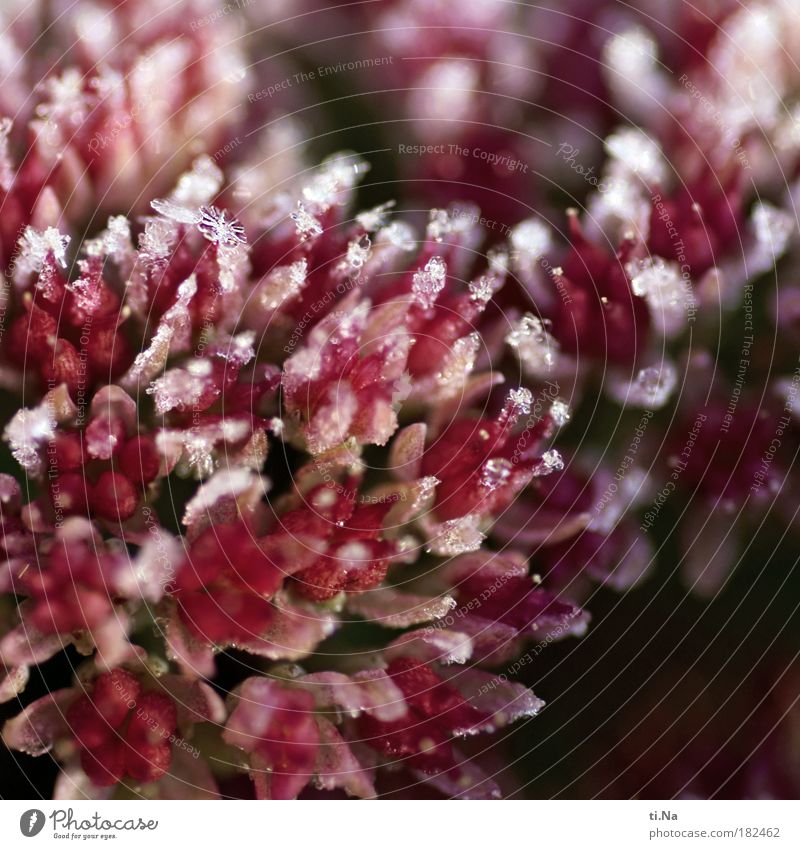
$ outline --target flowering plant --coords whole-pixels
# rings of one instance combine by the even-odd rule
[[[620,18],[609,3],[568,2],[572,14],[502,3],[402,0],[359,8],[301,4],[335,39],[352,37],[362,59],[335,62],[328,42],[302,46],[303,70],[265,42],[303,44],[296,18],[282,18],[278,4],[126,3],[21,3],[1,21],[9,61],[0,91],[0,254],[4,268],[0,363],[9,464],[1,476],[0,697],[20,709],[2,728],[7,749],[57,760],[56,799],[140,795],[152,798],[291,797],[341,792],[364,799],[391,792],[488,799],[516,789],[491,741],[512,722],[537,715],[545,704],[523,675],[545,648],[586,634],[598,587],[624,592],[646,580],[659,553],[650,529],[683,499],[675,524],[687,585],[709,597],[728,580],[749,527],[776,510],[792,522],[798,367],[791,341],[798,293],[774,268],[795,253],[800,75],[789,57],[800,52],[800,31],[791,4],[773,0],[753,11],[710,0],[672,14],[644,0]],[[381,129],[392,149],[332,152],[317,165],[303,143],[313,132],[314,88],[346,73],[379,104],[387,90],[399,90]],[[54,659],[70,665],[70,679],[32,699],[25,685]],[[403,183],[359,187],[387,151]],[[789,308],[764,318],[760,292],[769,286]],[[714,6],[721,22],[718,33],[693,18]],[[756,329],[773,327],[771,361]],[[779,780],[748,782],[781,794]]]

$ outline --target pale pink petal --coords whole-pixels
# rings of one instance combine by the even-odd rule
[[[174,610],[167,620],[164,634],[168,658],[176,662],[185,675],[207,678],[212,678],[215,674],[214,651],[210,644],[198,642],[187,632]]]
[[[329,707],[341,708],[354,718],[364,711],[382,721],[392,721],[406,715],[407,708],[403,694],[383,670],[371,670],[351,677],[341,673],[332,671],[308,674],[295,680],[307,688],[320,708]]]
[[[404,628],[444,617],[457,606],[455,600],[449,596],[432,597],[403,593],[388,586],[348,597],[348,610],[371,622],[390,628]]]
[[[19,666],[11,667],[5,676],[0,681],[0,704],[11,700],[23,692],[29,680],[30,674],[30,667],[23,665]]]
[[[200,756],[196,749],[183,748],[179,743],[172,746],[172,759],[169,770],[156,784],[158,800],[210,800],[219,798],[218,787],[208,763]]]
[[[350,796],[361,798],[375,798],[375,790],[371,776],[360,764],[333,724],[321,717],[318,721],[320,736],[320,746],[315,767],[316,778],[314,782],[318,788],[326,790],[343,789]]]
[[[69,706],[79,694],[79,690],[68,688],[50,693],[33,702],[19,714],[5,723],[2,732],[2,740],[8,748],[33,756],[38,756],[50,750],[56,741],[69,734],[69,728],[66,720],[65,713]]]
[[[473,643],[469,636],[461,632],[440,629],[433,626],[425,629],[419,629],[402,635],[390,643],[385,650],[386,657],[390,660],[397,657],[410,656],[417,657],[427,662],[436,661],[443,664],[456,663],[464,663],[473,655]]]
[[[392,443],[389,460],[389,470],[399,479],[410,482],[418,478],[422,457],[425,447],[427,428],[425,424],[420,422],[408,426],[399,431]]]

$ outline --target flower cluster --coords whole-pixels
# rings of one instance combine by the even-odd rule
[[[693,509],[678,519],[689,584],[710,595],[731,573],[744,523],[779,507],[789,516],[800,380],[791,309],[762,320],[754,280],[792,306],[800,297],[772,269],[797,249],[793,203],[800,155],[800,74],[774,56],[777,33],[800,52],[800,33],[788,3],[765,2],[755,11],[715,2],[723,27],[716,35],[682,17],[664,30],[693,34],[681,52],[644,12],[614,22],[602,43],[585,35],[604,3],[574,2],[568,26],[556,12],[503,3],[402,0],[369,8],[371,32],[358,38],[374,55],[424,58],[368,66],[383,89],[404,84],[401,110],[419,155],[397,158],[430,211],[402,213],[391,201],[360,211],[356,194],[371,166],[367,155],[337,152],[315,165],[302,152],[303,126],[250,94],[277,72],[238,31],[268,29],[271,4],[217,17],[211,2],[113,4],[99,0],[58,13],[49,36],[70,47],[54,65],[36,43],[51,4],[22,4],[2,36],[13,61],[0,89],[0,258],[5,270],[0,331],[0,379],[15,400],[3,418],[3,437],[16,467],[0,477],[0,649],[2,698],[25,706],[2,730],[6,746],[32,756],[51,751],[60,765],[57,798],[134,794],[164,798],[247,796],[282,799],[335,791],[369,799],[397,781],[447,797],[492,798],[505,790],[471,738],[540,712],[544,703],[515,675],[543,645],[585,633],[597,584],[623,591],[645,578],[655,559],[651,530],[681,497]],[[24,692],[31,670],[68,649],[83,657],[72,686],[27,703]],[[582,426],[601,404],[619,424],[613,436]],[[362,12],[345,6],[318,11],[344,33]],[[732,366],[714,372],[720,337],[734,324]],[[602,147],[567,134],[568,118],[582,121]],[[282,102],[300,111],[308,92],[289,84]],[[534,24],[550,37],[540,45],[514,34]],[[562,184],[571,202],[554,199],[546,184]],[[274,22],[277,35],[297,37],[291,23]],[[590,42],[574,67],[564,56]]]

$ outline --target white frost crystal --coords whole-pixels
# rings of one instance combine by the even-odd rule
[[[542,376],[548,374],[554,367],[558,351],[558,343],[547,331],[542,320],[529,313],[512,323],[512,329],[506,337],[506,342],[515,352],[527,374]]]
[[[438,397],[442,400],[454,398],[462,391],[465,384],[472,372],[479,349],[481,340],[478,333],[472,333],[467,336],[456,339],[441,369],[436,375],[436,379],[439,389]]]
[[[557,398],[552,404],[550,408],[550,416],[557,427],[562,427],[568,423],[571,417],[570,409],[567,403]]]
[[[372,250],[372,244],[368,235],[365,234],[349,241],[345,257],[338,265],[336,270],[340,277],[346,277],[351,275],[356,276],[360,273],[371,256]]]
[[[201,206],[200,211],[200,216],[197,227],[206,239],[219,245],[235,246],[246,242],[244,227],[234,218],[225,211],[213,206]]]
[[[538,218],[529,218],[521,222],[513,228],[510,237],[510,241],[512,249],[512,256],[521,268],[527,268],[546,254],[552,248],[552,236],[550,228]]]
[[[257,302],[262,309],[272,312],[280,308],[282,304],[296,297],[305,285],[307,272],[307,259],[301,259],[289,265],[276,267],[263,278],[257,289]]]
[[[445,237],[452,237],[466,234],[470,229],[480,218],[478,207],[470,204],[466,204],[462,206],[455,206],[448,209],[432,209],[429,213],[429,219],[426,231],[427,236],[438,243],[442,242]]]
[[[14,169],[9,150],[8,138],[12,128],[12,122],[10,118],[4,117],[0,119],[0,188],[7,193],[12,187],[14,179]]]
[[[506,409],[510,416],[526,415],[530,414],[533,397],[531,392],[527,388],[521,387],[509,391],[506,403]]]
[[[663,103],[668,95],[669,78],[667,74],[662,72],[657,61],[657,44],[651,34],[641,26],[635,25],[611,36],[604,45],[601,66],[616,104],[625,104],[626,114],[634,121],[648,122],[655,104]]]
[[[28,225],[20,239],[18,256],[15,267],[15,274],[17,278],[32,273],[40,273],[45,265],[48,255],[52,254],[55,261],[62,267],[66,267],[66,249],[71,239],[70,235],[62,235],[57,228],[49,227],[42,232]]]
[[[486,536],[479,529],[480,516],[470,514],[465,516],[445,522],[438,526],[435,538],[430,542],[429,551],[436,554],[446,556],[452,556],[477,550]]]
[[[504,458],[492,458],[484,464],[481,474],[481,485],[490,491],[492,491],[503,485],[510,478],[513,468],[512,463],[508,460]]]
[[[238,468],[234,469],[220,469],[207,482],[200,486],[194,497],[187,503],[182,523],[188,527],[208,521],[219,521],[221,516],[230,514],[232,518],[238,513],[239,509],[255,505],[267,491],[267,480],[248,469]]]
[[[41,470],[42,463],[40,455],[42,447],[55,437],[56,419],[47,402],[35,408],[18,410],[4,430],[4,438],[9,445],[13,456],[30,475],[37,475]]]
[[[796,226],[794,217],[788,213],[766,202],[760,202],[755,205],[752,215],[752,225],[756,241],[755,252],[748,257],[749,272],[751,277],[770,269],[779,258],[783,255],[794,232]]]
[[[341,205],[346,202],[348,193],[369,169],[369,163],[352,154],[335,154],[324,161],[313,177],[302,190],[304,200],[313,215],[323,214],[335,205]]]
[[[638,296],[645,298],[650,308],[651,315],[656,323],[660,325],[663,335],[671,337],[685,326],[688,314],[695,308],[695,298],[689,282],[683,277],[677,264],[673,262],[667,262],[659,257],[650,257],[628,268],[633,292]]]
[[[434,256],[427,262],[424,269],[414,274],[412,282],[412,291],[416,299],[423,309],[431,309],[439,295],[444,288],[447,274],[447,267],[442,257]]]
[[[564,467],[564,461],[559,451],[551,449],[543,453],[540,463],[534,469],[534,476],[541,476],[547,475],[555,471],[561,471]]]
[[[119,264],[128,263],[132,264],[135,255],[131,239],[131,226],[129,220],[123,215],[109,217],[107,227],[97,238],[85,241],[83,247],[87,256],[106,256]]]
[[[389,212],[395,205],[395,201],[392,200],[360,213],[356,215],[356,221],[367,233],[372,233],[384,227],[386,222],[386,217]]]
[[[191,321],[187,307],[197,291],[197,283],[194,273],[188,279],[179,285],[177,302],[165,312],[153,337],[148,348],[137,355],[130,369],[121,381],[123,387],[133,389],[140,380],[150,381],[162,370],[170,354],[178,352],[183,349],[188,341],[188,334],[191,328]]]
[[[210,157],[205,155],[197,158],[193,163],[191,170],[181,175],[175,188],[169,197],[171,201],[182,206],[197,209],[209,203],[218,195],[223,184],[223,174]]]
[[[322,226],[316,217],[308,211],[302,202],[298,201],[296,211],[291,214],[291,218],[295,222],[297,233],[301,240],[304,241],[310,238],[315,238],[322,234],[323,230]]]
[[[605,142],[606,151],[610,157],[630,172],[638,175],[648,183],[657,184],[663,183],[666,173],[666,167],[661,149],[657,142],[640,130],[629,128],[625,128],[609,136]]]
[[[622,405],[628,404],[638,407],[649,409],[658,409],[664,406],[672,395],[677,383],[677,373],[675,367],[670,362],[665,360],[658,365],[642,368],[632,380],[613,376],[609,379],[608,386],[609,395]]]

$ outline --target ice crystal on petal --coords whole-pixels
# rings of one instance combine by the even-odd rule
[[[348,603],[348,609],[369,620],[390,628],[407,628],[411,626],[443,618],[458,605],[451,596],[430,597],[405,593],[386,587],[351,598]]]
[[[481,485],[487,489],[492,491],[505,483],[509,478],[513,469],[512,463],[508,460],[504,458],[492,458],[485,463],[481,475]]]
[[[234,217],[230,216],[225,210],[221,210],[214,206],[201,206],[200,215],[197,227],[206,239],[219,245],[233,246],[237,244],[242,244],[246,242],[246,237],[244,228]]]
[[[689,282],[685,279],[676,263],[664,261],[661,257],[650,257],[628,268],[628,272],[631,276],[631,286],[634,294],[647,300],[653,319],[661,325],[664,335],[670,336],[678,332],[685,324],[688,312],[695,308],[695,299]]]
[[[280,308],[282,304],[295,298],[306,284],[308,263],[306,259],[301,259],[289,265],[276,267],[263,279],[258,288],[257,299],[260,306],[271,312]]]
[[[182,205],[170,200],[156,199],[151,202],[152,208],[162,216],[172,221],[185,224],[198,224],[201,219],[200,211]]]
[[[303,189],[303,196],[314,214],[322,214],[335,205],[343,203],[346,199],[346,192],[354,187],[360,179],[369,169],[369,164],[354,154],[337,154],[324,161],[312,179]]]
[[[483,275],[475,281],[471,281],[469,284],[470,295],[472,300],[480,305],[485,306],[491,299],[495,290],[494,285],[494,279],[488,275]]]
[[[652,112],[652,104],[664,101],[669,94],[667,87],[668,81],[661,72],[657,60],[657,46],[653,37],[642,27],[634,25],[608,39],[603,48],[603,71],[617,103],[626,103],[633,116],[633,120],[640,119],[644,124]]]
[[[37,125],[47,144],[54,147],[70,137],[73,128],[83,124],[89,112],[90,102],[84,91],[84,75],[76,68],[71,68],[60,75],[47,77],[42,84],[46,99],[36,107],[36,114],[41,120]]]
[[[439,397],[444,400],[452,398],[462,391],[466,381],[472,373],[481,342],[479,333],[472,333],[467,336],[458,339],[454,342],[442,368],[436,375],[436,380],[440,388]]]
[[[452,556],[477,550],[486,536],[479,530],[480,517],[473,514],[465,516],[450,520],[438,526],[435,538],[429,543],[429,550],[433,553],[444,556]]]
[[[170,369],[159,378],[151,383],[146,390],[147,394],[153,395],[157,414],[162,415],[178,407],[191,407],[199,402],[206,387],[206,381],[202,376],[194,375],[188,370],[180,369]]]
[[[249,271],[249,263],[247,245],[242,242],[235,242],[231,244],[217,244],[217,263],[219,274],[219,286],[222,294],[228,294],[235,291],[246,278]]]
[[[219,355],[233,365],[240,368],[252,360],[255,356],[255,351],[254,346],[256,335],[254,331],[246,331],[231,338],[228,343],[220,348]]]
[[[530,412],[533,399],[531,391],[525,387],[509,390],[504,411],[511,418],[515,418],[522,414],[527,416]]]
[[[191,327],[188,306],[197,291],[197,282],[194,274],[178,286],[178,297],[176,302],[163,316],[148,348],[137,355],[132,366],[122,381],[125,387],[134,388],[139,380],[151,381],[163,368],[172,348],[173,352],[182,348],[188,341],[188,333]]]
[[[540,463],[534,469],[534,476],[540,476],[547,475],[553,472],[563,470],[565,465],[561,455],[556,449],[551,449],[543,453]]]
[[[8,442],[13,456],[30,475],[37,475],[41,470],[42,464],[40,454],[42,447],[55,437],[56,420],[50,407],[46,402],[36,408],[19,410],[5,428],[4,439]]]
[[[420,122],[421,126],[426,127],[430,120],[433,129],[445,114],[452,122],[468,121],[477,110],[475,102],[480,80],[473,62],[462,59],[448,59],[438,60],[428,68],[417,82],[411,96],[412,112]]]
[[[633,81],[640,80],[648,74],[655,64],[656,58],[656,45],[654,40],[648,32],[639,26],[633,26],[624,32],[616,34],[607,41],[603,51],[608,62],[616,73]]]
[[[0,118],[0,188],[5,192],[9,192],[14,182],[14,170],[9,151],[9,145],[8,138],[12,128],[12,120],[6,117]]]
[[[664,361],[658,365],[640,369],[632,381],[612,377],[609,381],[609,391],[612,397],[621,404],[631,404],[638,407],[657,409],[664,406],[671,396],[677,384],[677,373],[675,368],[669,361]]]
[[[85,241],[83,247],[87,256],[106,256],[119,264],[126,262],[132,263],[134,252],[131,240],[131,226],[129,221],[124,215],[109,217],[107,228],[95,239]]]
[[[151,218],[145,224],[145,228],[139,239],[139,246],[140,260],[146,265],[163,265],[170,254],[177,237],[177,229],[172,221],[165,218]]]
[[[606,152],[623,167],[640,176],[648,183],[657,184],[663,183],[665,177],[666,169],[660,145],[642,131],[630,128],[625,128],[611,135],[605,141]]]
[[[81,310],[91,313],[100,307],[102,296],[101,280],[99,274],[95,273],[88,262],[82,259],[79,263],[82,273],[78,279],[67,285],[67,289],[75,295],[76,303]]]
[[[369,210],[359,213],[356,217],[356,221],[367,233],[372,233],[384,227],[388,212],[393,209],[395,205],[395,201],[388,201]]]
[[[432,257],[426,264],[424,270],[414,273],[412,284],[412,292],[422,308],[426,310],[431,309],[445,285],[447,273],[447,267],[442,257]]]
[[[556,400],[551,404],[550,411],[550,416],[554,423],[558,427],[562,427],[570,421],[571,413],[568,404],[561,400]]]
[[[786,212],[766,202],[760,202],[755,205],[752,215],[753,226],[758,247],[758,255],[756,260],[759,264],[756,272],[770,268],[785,252],[791,237],[795,231],[796,224],[793,216]]]
[[[403,251],[412,251],[415,245],[415,235],[413,230],[406,222],[398,221],[393,221],[376,233],[375,244],[387,243]]]
[[[521,222],[513,228],[510,237],[510,243],[513,251],[512,256],[521,267],[526,268],[549,252],[552,245],[552,238],[551,231],[544,222],[537,218],[530,218]]]
[[[71,239],[70,235],[62,235],[57,228],[49,227],[43,231],[39,231],[29,225],[25,230],[20,240],[18,257],[15,270],[18,275],[42,272],[48,257],[52,255],[54,261],[62,267],[66,267],[66,249]]]
[[[316,217],[309,212],[301,201],[298,201],[296,211],[291,214],[291,218],[295,222],[297,233],[302,242],[310,238],[315,238],[321,235],[323,231],[322,226]]]
[[[432,209],[429,214],[429,219],[426,231],[428,237],[439,243],[443,242],[446,236],[462,235],[469,231],[480,218],[478,208],[472,205],[466,205],[462,207],[456,206],[449,209]]]
[[[645,239],[649,232],[650,202],[640,177],[621,162],[612,162],[603,180],[604,190],[593,195],[589,203],[589,219],[593,225],[615,240],[627,237],[631,231],[640,238]]]
[[[266,493],[267,481],[249,469],[241,469],[222,469],[199,488],[193,498],[187,503],[182,521],[185,526],[190,527],[204,524],[208,521],[213,522],[231,521],[238,516],[240,509],[253,506]]]
[[[366,234],[360,237],[352,240],[348,243],[345,259],[339,265],[337,270],[343,275],[354,274],[358,274],[370,257],[372,249],[371,240]]]
[[[531,314],[526,314],[512,324],[512,329],[506,337],[506,342],[515,352],[526,372],[533,375],[546,375],[551,371],[555,363],[558,350],[558,343],[546,330],[541,319]]]
[[[223,183],[223,174],[210,157],[204,155],[195,160],[190,171],[184,173],[179,179],[176,187],[170,195],[169,200],[178,205],[197,210],[211,202],[219,193]]]
[[[396,657],[418,657],[428,662],[433,661],[443,664],[464,664],[471,658],[474,648],[473,640],[466,634],[456,631],[429,627],[407,632],[391,642],[385,653],[390,660]]]

